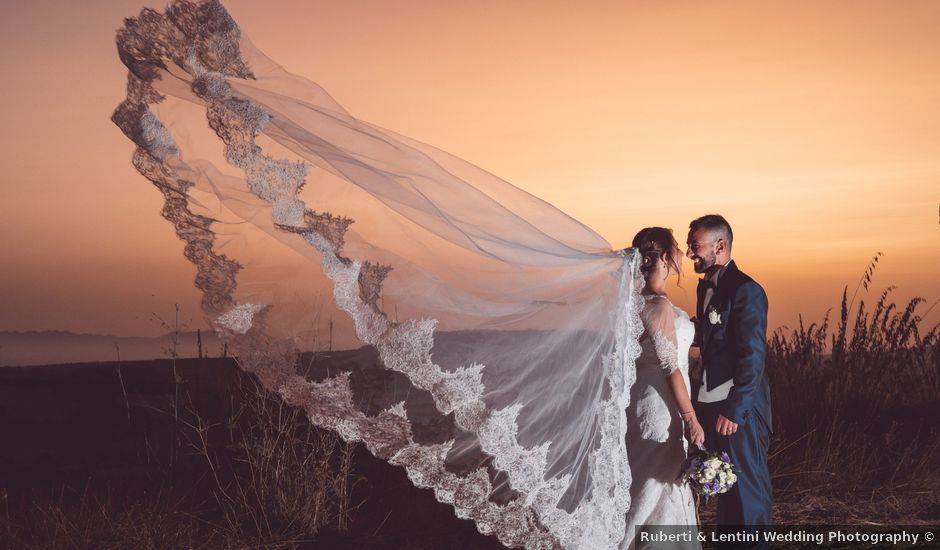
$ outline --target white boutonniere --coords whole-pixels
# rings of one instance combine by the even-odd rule
[[[709,323],[713,325],[721,324],[721,319],[720,314],[714,306],[710,305],[707,312]]]

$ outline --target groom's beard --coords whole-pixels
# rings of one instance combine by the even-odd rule
[[[715,266],[717,262],[717,256],[712,256],[711,258],[707,258],[699,256],[692,258],[694,271],[699,274],[703,274],[708,272],[711,268]]]

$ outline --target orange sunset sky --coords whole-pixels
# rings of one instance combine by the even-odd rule
[[[322,85],[354,115],[456,154],[543,198],[596,230],[616,248],[628,246],[635,231],[650,224],[674,227],[681,243],[690,219],[712,211],[725,214],[735,229],[734,257],[739,266],[763,284],[770,298],[770,328],[795,324],[798,314],[815,321],[838,302],[844,285],[853,289],[873,253],[883,251],[873,290],[898,284],[897,298],[940,299],[940,2],[915,0],[788,2],[718,1],[346,1],[228,0],[223,3],[255,45],[283,66]],[[162,10],[163,2],[116,0],[87,2],[4,0],[0,8],[0,68],[3,78],[0,106],[0,330],[64,330],[122,335],[153,335],[165,332],[149,315],[170,316],[175,301],[195,326],[202,326],[194,274],[169,223],[159,216],[163,196],[130,165],[133,145],[108,118],[124,96],[125,73],[114,46],[114,31],[144,5]],[[688,262],[683,287],[669,291],[677,305],[690,309],[694,302],[694,275]],[[940,321],[940,306],[927,319]]]

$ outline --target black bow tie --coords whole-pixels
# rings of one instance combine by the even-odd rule
[[[706,277],[699,280],[699,287],[707,289],[708,288],[717,289],[717,284],[710,279]]]

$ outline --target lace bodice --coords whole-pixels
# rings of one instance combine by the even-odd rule
[[[687,377],[689,364],[688,353],[694,337],[694,325],[685,311],[673,305],[666,296],[653,294],[644,296],[646,301],[641,314],[645,331],[640,340],[643,351],[637,362],[638,375],[641,371],[659,370],[668,375],[678,367]]]

